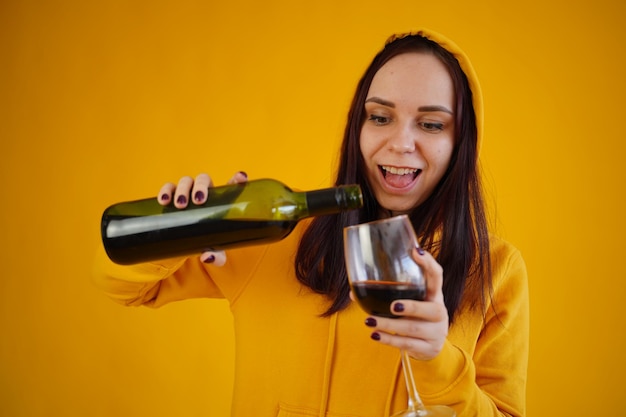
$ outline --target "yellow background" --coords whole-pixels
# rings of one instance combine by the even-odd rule
[[[0,416],[227,416],[233,360],[233,337],[227,307],[221,301],[197,300],[170,305],[158,310],[120,307],[102,296],[90,283],[91,256],[98,243],[99,214],[110,203],[154,195],[164,181],[207,170],[221,184],[237,170],[246,170],[251,178],[274,177],[302,190],[326,186],[331,178],[347,107],[359,75],[390,33],[426,26],[454,39],[471,56],[485,91],[486,135],[482,153],[488,197],[498,231],[522,250],[529,269],[532,320],[528,399],[528,416],[626,415],[624,396],[626,368],[624,330],[625,265],[623,252],[626,233],[624,193],[626,139],[624,131],[626,4],[623,0],[433,1],[172,1],[59,1],[7,0],[0,2],[0,171],[2,202],[0,217]]]

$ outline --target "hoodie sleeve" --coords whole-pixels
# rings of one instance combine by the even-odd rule
[[[494,288],[491,307],[484,319],[481,313],[468,314],[473,322],[464,321],[455,325],[455,337],[449,337],[438,357],[426,362],[413,361],[414,373],[424,403],[449,405],[456,409],[458,417],[481,416],[524,416],[529,343],[529,306],[526,266],[519,252],[511,246],[504,243],[498,243],[492,253],[494,257]]]
[[[209,297],[214,298],[222,297],[221,291],[213,281],[200,261],[195,257],[170,259],[157,262],[132,265],[117,265],[108,258],[102,247],[98,249],[94,265],[93,278],[95,285],[116,302],[128,306],[138,306],[159,307],[170,302],[191,298]]]
[[[171,302],[195,298],[225,298],[231,301],[242,291],[267,251],[268,245],[257,245],[227,251],[228,260],[224,266],[217,266],[201,262],[199,256],[182,257],[132,265],[118,265],[110,260],[101,246],[98,250],[94,264],[93,277],[95,285],[116,302],[128,306],[137,306],[160,307]]]

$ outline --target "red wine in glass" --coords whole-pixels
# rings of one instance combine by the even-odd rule
[[[399,317],[390,312],[390,306],[392,302],[399,299],[424,300],[426,291],[425,287],[418,284],[403,282],[365,280],[367,281],[357,281],[352,283],[352,290],[358,301],[361,308],[369,314],[385,317]]]

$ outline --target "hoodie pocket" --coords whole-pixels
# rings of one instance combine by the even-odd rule
[[[279,406],[277,417],[319,417],[320,413],[319,410],[310,408],[289,405],[282,403]],[[339,414],[328,411],[324,415],[327,417],[360,417],[355,414],[347,414],[343,413]]]
[[[318,417],[320,411],[309,408],[288,405],[283,403],[282,402],[279,406],[277,417]]]

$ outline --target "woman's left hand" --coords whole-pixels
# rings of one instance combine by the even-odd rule
[[[448,333],[449,319],[442,292],[443,278],[443,269],[429,253],[421,249],[413,249],[412,256],[416,263],[422,268],[427,284],[426,296],[424,301],[407,300],[395,300],[391,306],[391,312],[400,318],[369,317],[365,324],[374,329],[371,337],[379,342],[405,350],[414,358],[420,360],[429,360],[435,358],[441,351]]]

